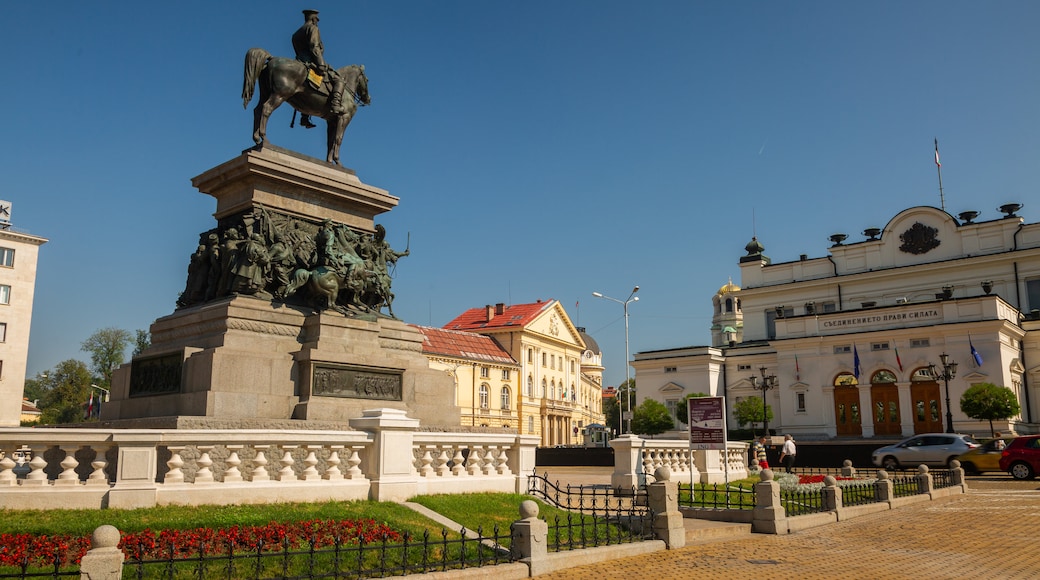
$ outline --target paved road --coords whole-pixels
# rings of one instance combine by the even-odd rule
[[[754,535],[749,538],[695,545],[680,549],[575,568],[538,577],[548,579],[600,579],[623,578],[627,580],[689,578],[778,580],[854,578],[859,579],[940,579],[969,578],[980,580],[1040,577],[1040,555],[1035,538],[1040,530],[1040,482],[1015,482],[1006,475],[993,475],[969,478],[970,494],[905,507],[782,536]],[[587,474],[578,474],[575,479],[594,478]]]

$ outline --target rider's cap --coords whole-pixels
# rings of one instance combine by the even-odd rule
[[[303,15],[304,13],[305,18],[309,18],[312,15],[317,16],[319,12],[315,10],[311,10],[307,9],[309,10],[303,10]]]

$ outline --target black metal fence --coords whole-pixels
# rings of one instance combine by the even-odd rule
[[[891,478],[893,486],[893,496],[897,498],[915,495],[919,493],[919,485],[916,476],[910,475],[904,475]]]
[[[753,484],[700,484],[693,486],[692,493],[689,484],[682,484],[680,488],[678,502],[680,507],[722,510],[726,509],[749,510],[755,508],[755,494]]]
[[[781,503],[785,510],[785,515],[788,517],[823,512],[823,506],[822,489],[797,489],[789,490],[781,489],[780,493],[781,499]]]

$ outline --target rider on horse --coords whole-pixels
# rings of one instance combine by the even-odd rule
[[[298,60],[307,64],[309,68],[328,77],[332,83],[330,98],[330,109],[333,114],[339,115],[346,112],[342,102],[345,85],[344,81],[334,68],[328,66],[323,57],[324,48],[318,27],[318,11],[312,10],[302,10],[306,21],[292,36],[292,43]],[[301,118],[301,125],[307,128],[316,127],[311,121],[309,115],[303,114]]]

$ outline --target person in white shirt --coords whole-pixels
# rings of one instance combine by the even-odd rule
[[[792,470],[797,452],[795,443],[793,438],[789,433],[784,436],[785,440],[781,449],[780,460],[784,467],[787,473],[793,473]]]

